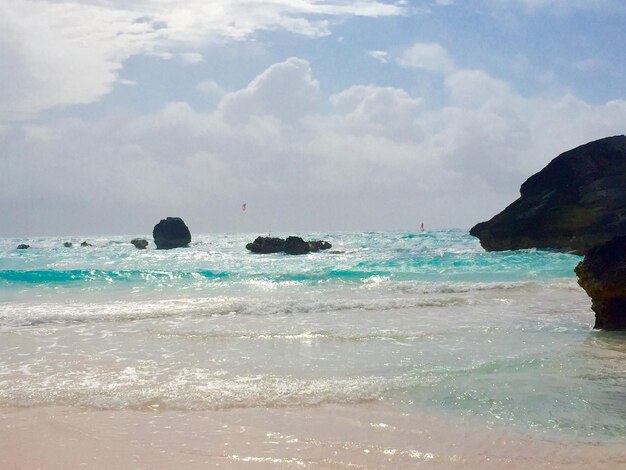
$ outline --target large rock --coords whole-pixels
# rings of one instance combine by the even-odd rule
[[[283,252],[289,254],[296,255],[305,254],[316,251],[329,249],[333,246],[326,241],[305,241],[299,237],[291,236],[286,239],[271,237],[265,237],[259,236],[253,242],[246,245],[247,249],[255,253],[267,254]]]
[[[246,246],[247,249],[255,253],[267,254],[274,253],[282,252],[284,249],[285,240],[280,238],[270,237],[263,237],[259,236],[252,243],[248,243]]]
[[[576,266],[575,271],[579,278],[578,282],[592,299],[592,309],[596,315],[596,320],[594,328],[609,330],[626,330],[626,236],[620,236],[601,246],[591,249],[586,255],[583,261]]]
[[[559,155],[542,170],[528,179],[521,187],[521,197],[489,221],[480,223],[471,229],[470,233],[479,238],[482,246],[488,251],[533,248],[553,249],[583,254],[592,248],[603,244],[619,235],[626,235],[626,136],[622,135],[603,139],[589,143]]]
[[[178,217],[167,217],[166,219],[162,219],[153,229],[153,237],[157,249],[169,249],[188,246],[191,241],[191,235],[189,230],[182,219]]]

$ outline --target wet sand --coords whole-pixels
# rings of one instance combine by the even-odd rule
[[[554,440],[475,422],[466,418],[451,422],[433,416],[413,413],[405,414],[385,405],[368,403],[360,405],[337,405],[292,409],[236,409],[225,411],[150,411],[78,409],[69,407],[5,408],[0,410],[0,469],[61,469],[84,468],[100,469],[237,468],[421,468],[541,469],[626,468],[626,443],[586,443]]]

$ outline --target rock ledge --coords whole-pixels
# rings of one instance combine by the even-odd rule
[[[542,170],[528,179],[521,187],[521,197],[487,222],[476,224],[469,233],[479,238],[482,246],[488,251],[509,250],[530,248],[551,249],[583,254],[593,247],[599,246],[620,235],[626,235],[626,136],[622,135],[602,139],[583,145],[558,156]]]

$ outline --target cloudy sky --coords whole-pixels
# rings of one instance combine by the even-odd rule
[[[344,230],[415,230],[422,221],[429,228],[467,228],[494,215],[518,197],[520,184],[561,152],[601,137],[626,133],[626,3],[622,0],[133,0],[0,0],[0,236],[127,234],[150,234],[155,222],[166,216],[183,216],[193,233],[235,231],[262,233]]]

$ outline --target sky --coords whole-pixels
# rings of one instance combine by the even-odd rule
[[[153,226],[164,216],[181,216],[194,234],[215,232],[300,233],[336,231],[417,230],[422,222],[428,229],[467,228],[496,214],[518,197],[520,185],[560,153],[595,139],[626,133],[626,8],[624,0],[210,0],[0,0],[0,236],[151,234]]]

